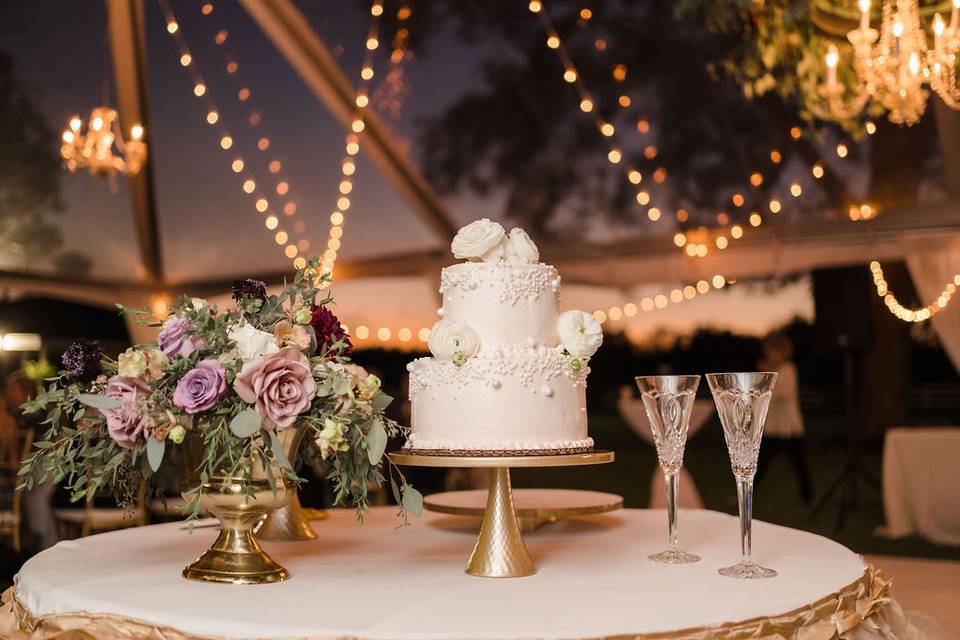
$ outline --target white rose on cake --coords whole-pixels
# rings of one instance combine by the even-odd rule
[[[462,365],[479,351],[480,345],[479,337],[473,329],[468,326],[445,319],[442,319],[435,323],[431,331],[428,343],[429,348],[435,359],[440,362],[452,362],[458,366]]]
[[[595,353],[602,343],[603,337],[602,329],[600,324],[593,315],[579,310],[573,310],[562,313],[558,320],[558,332],[561,344],[566,352],[577,358],[589,358]]]
[[[485,218],[475,221],[463,227],[458,231],[451,244],[452,253],[456,258],[474,261],[495,262],[501,260],[504,254],[507,236],[502,225]]]
[[[536,244],[532,241],[527,233],[522,228],[515,228],[510,231],[506,245],[505,257],[508,262],[524,264],[535,264],[539,262],[539,252]]]

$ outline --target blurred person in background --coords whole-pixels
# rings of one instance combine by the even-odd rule
[[[803,502],[809,504],[813,497],[813,488],[803,442],[804,428],[800,408],[797,370],[792,360],[794,348],[789,338],[783,333],[772,333],[763,342],[764,355],[759,364],[760,370],[778,373],[775,389],[770,402],[755,480],[759,487],[769,467],[771,461],[781,455],[787,456],[791,462]]]

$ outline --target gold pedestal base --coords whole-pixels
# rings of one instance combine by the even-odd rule
[[[615,455],[610,451],[594,451],[589,453],[549,456],[475,456],[465,457],[400,453],[388,454],[395,464],[412,466],[486,468],[490,469],[490,486],[480,532],[465,570],[467,574],[479,577],[522,577],[534,574],[536,569],[522,537],[521,528],[514,510],[510,477],[510,467],[550,467],[588,465],[612,462]]]
[[[258,539],[269,541],[307,541],[316,539],[317,535],[312,528],[296,494],[291,497],[290,503],[286,506],[269,513],[255,528],[255,534]]]
[[[210,482],[203,484],[200,500],[201,506],[219,520],[220,532],[216,540],[204,554],[183,570],[183,578],[207,582],[235,584],[265,584],[283,581],[290,577],[288,571],[268,556],[253,536],[253,528],[269,512],[287,505],[294,491],[283,479],[275,480],[275,490],[267,480],[251,480],[253,495],[248,496],[237,478],[211,478]]]
[[[284,581],[290,577],[288,571],[277,563],[264,552],[250,531],[240,532],[222,529],[216,541],[203,555],[183,570],[183,577],[192,580],[208,582],[235,584],[266,584]]]
[[[521,577],[534,574],[536,570],[523,539],[519,523],[514,511],[509,468],[499,467],[490,470],[490,485],[486,509],[478,538],[465,570],[467,574],[480,577]]]

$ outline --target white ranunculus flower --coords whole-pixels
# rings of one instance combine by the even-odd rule
[[[245,363],[265,355],[279,352],[279,346],[273,334],[256,329],[252,324],[242,323],[231,327],[227,332],[228,338],[236,344],[236,350],[240,357]]]
[[[473,329],[468,326],[445,319],[440,319],[432,328],[428,343],[429,348],[435,359],[441,362],[448,362],[452,361],[458,364],[462,364],[468,359],[474,356],[479,351],[480,345],[479,337]]]
[[[134,378],[139,378],[146,373],[148,366],[147,356],[141,351],[133,348],[129,348],[119,355],[117,361],[119,375]]]
[[[527,233],[522,228],[515,228],[510,231],[506,249],[506,258],[508,262],[524,264],[535,264],[539,262],[539,252],[536,244],[532,241]]]
[[[601,325],[592,314],[577,310],[572,310],[562,313],[558,320],[558,332],[561,344],[568,353],[577,357],[590,357],[595,353],[602,343],[603,337]]]
[[[451,244],[452,253],[456,258],[476,261],[495,262],[502,258],[504,249],[503,244],[507,237],[503,227],[498,223],[485,218],[475,221],[463,227],[458,231]]]

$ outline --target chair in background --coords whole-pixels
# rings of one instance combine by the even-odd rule
[[[22,461],[30,452],[34,435],[32,430],[11,429],[3,431],[0,435],[0,501],[0,536],[9,537],[13,547],[17,552],[21,551],[21,525],[22,521],[21,504],[22,492],[17,489],[18,479],[17,475]]]
[[[75,507],[54,509],[54,516],[58,524],[59,533],[62,540],[74,537],[85,537],[89,534],[147,525],[147,510],[145,506],[145,487],[141,484],[136,503],[132,509],[119,507],[109,507],[97,506],[95,498],[104,496],[92,496],[88,497],[83,507]]]

